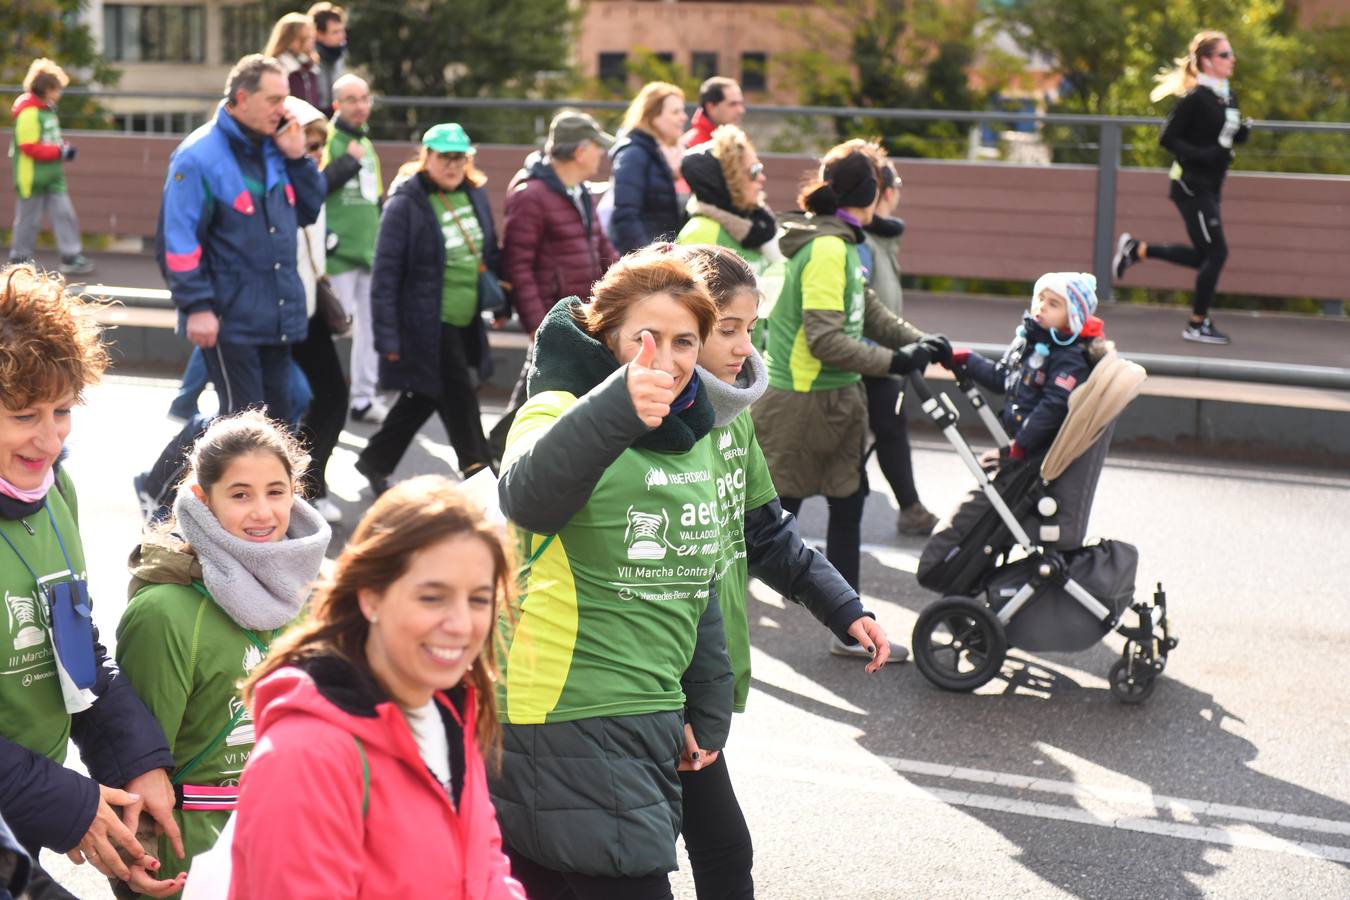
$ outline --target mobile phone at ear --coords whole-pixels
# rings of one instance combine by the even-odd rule
[[[278,123],[275,134],[281,134],[287,130],[292,122],[292,118],[288,115],[283,115],[283,116]]]

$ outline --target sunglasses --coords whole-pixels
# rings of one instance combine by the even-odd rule
[[[761,163],[754,163],[749,170],[749,176],[753,179],[757,178],[764,173],[764,165]]]
[[[325,146],[323,142],[317,142],[313,143],[309,143],[306,148],[308,153],[314,153],[322,150]]]
[[[1216,57],[1224,59],[1235,58],[1235,54],[1231,51],[1224,51],[1213,55],[1217,56]]]
[[[468,155],[461,153],[438,153],[434,154],[442,161],[448,163],[462,163],[468,161]]]

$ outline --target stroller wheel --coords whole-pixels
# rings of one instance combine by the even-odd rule
[[[918,618],[912,635],[912,646],[915,663],[924,676],[939,687],[954,691],[973,691],[1000,673],[1007,649],[1007,640],[1002,624],[985,605],[963,597],[949,597],[927,607]]]
[[[1156,674],[1143,663],[1137,663],[1133,675],[1129,670],[1129,660],[1122,658],[1113,663],[1107,675],[1111,692],[1120,702],[1131,704],[1138,704],[1148,699],[1155,687]]]

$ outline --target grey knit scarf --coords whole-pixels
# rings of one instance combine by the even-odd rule
[[[733,385],[724,382],[702,367],[698,367],[699,376],[713,405],[714,413],[714,427],[724,427],[763,395],[768,386],[767,369],[765,362],[756,349],[746,360]]]
[[[242,627],[255,630],[269,630],[283,626],[295,618],[307,596],[309,584],[317,578],[331,537],[331,528],[308,503],[296,496],[285,540],[274,543],[249,542],[227,532],[206,505],[189,490],[180,490],[174,505],[178,531],[189,542],[201,565],[205,585],[215,602]]]

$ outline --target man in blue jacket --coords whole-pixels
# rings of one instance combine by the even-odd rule
[[[241,59],[228,74],[224,99],[212,120],[189,135],[172,154],[165,183],[157,239],[157,259],[178,311],[178,332],[203,350],[209,377],[216,389],[222,414],[265,405],[269,416],[285,421],[291,418],[288,378],[291,345],[306,338],[308,322],[304,289],[297,270],[297,229],[315,222],[325,197],[324,182],[313,160],[307,156],[303,131],[283,110],[289,84],[279,62],[255,53]],[[167,493],[176,482],[186,449],[206,425],[198,416],[171,442],[151,471],[137,477],[137,489],[147,516],[168,502]]]

